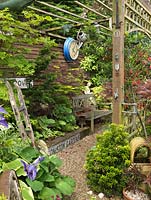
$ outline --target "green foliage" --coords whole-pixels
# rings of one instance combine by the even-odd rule
[[[96,146],[89,151],[87,155],[86,160],[85,167],[87,171],[87,182],[90,187],[94,191],[98,193],[101,192],[105,193],[108,197],[109,196],[113,194],[117,194],[120,195],[122,192],[122,190],[126,183],[126,181],[123,175],[124,173],[124,169],[128,167],[130,164],[130,148],[128,139],[128,133],[124,131],[124,127],[121,125],[111,124],[108,129],[103,132],[103,134],[97,136],[97,141]]]
[[[36,126],[34,126],[36,130],[35,135],[37,139],[43,138],[42,139],[54,138],[58,136],[64,136],[64,134],[61,130],[60,132],[59,129],[57,125],[57,122],[53,119],[48,119],[47,116],[42,116],[38,117],[36,121],[37,121]]]
[[[49,156],[49,155],[45,156],[44,160],[39,164],[38,168],[38,172],[35,180],[31,181],[30,179],[26,177],[26,173],[24,172],[22,164],[19,160],[24,160],[29,163],[31,163],[39,156],[41,156],[39,152],[31,147],[27,147],[18,151],[18,158],[11,162],[7,163],[3,163],[3,170],[9,169],[13,169],[15,170],[20,183],[22,195],[24,200],[34,200],[32,199],[39,200],[52,200],[57,197],[57,196],[61,198],[65,195],[71,195],[74,190],[75,186],[75,182],[71,177],[62,175],[59,171],[59,167],[62,165],[62,161],[55,155],[53,155]]]
[[[11,124],[9,124],[9,128],[4,128],[0,126],[0,160],[6,162],[10,161],[16,158],[17,156],[15,152],[19,151],[17,150],[24,147],[28,144],[28,141],[24,142],[22,140],[19,136],[19,134],[17,130],[17,126],[16,128],[15,125]]]
[[[84,44],[82,48],[82,52],[84,56],[84,58],[81,63],[81,67],[87,72],[90,74],[91,82],[92,80],[93,85],[98,86],[103,82],[110,79],[112,76],[112,45],[111,41],[112,43],[111,37],[108,37],[103,35],[99,32],[97,30],[95,26],[90,24],[86,26],[84,30],[88,37],[87,41]]]
[[[14,71],[18,75],[32,75],[35,71],[35,64],[34,60],[27,60],[26,57],[26,53],[30,53],[30,49],[26,46],[22,45],[21,44],[31,44],[29,45],[36,44],[44,44],[47,39],[47,44],[52,42],[49,38],[45,37],[45,39],[39,32],[38,27],[40,27],[40,24],[46,21],[49,22],[51,21],[51,18],[46,16],[47,17],[37,15],[32,11],[24,11],[19,15],[13,15],[7,10],[9,9],[3,9],[5,10],[0,10],[0,28],[1,32],[0,37],[1,44],[0,53],[0,62],[2,67],[6,66],[14,69]],[[3,77],[7,77],[8,76],[4,73],[0,75]],[[21,42],[19,46],[18,41]]]
[[[0,200],[7,200],[6,196],[3,194],[0,195]]]
[[[75,117],[73,114],[72,110],[72,106],[70,100],[66,95],[67,89],[65,90],[63,86],[55,82],[55,75],[50,73],[51,74],[43,74],[43,78],[42,76],[36,76],[36,80],[37,78],[41,79],[41,77],[43,81],[44,82],[37,86],[38,87],[31,88],[24,92],[25,95],[28,96],[28,101],[29,106],[28,110],[32,117],[32,118],[37,120],[37,116],[39,116],[38,120],[34,127],[34,130],[40,132],[40,134],[44,135],[44,138],[51,136],[54,136],[61,135],[60,131],[63,132],[67,132],[75,130],[77,128],[76,123]],[[71,91],[70,88],[69,91]]]

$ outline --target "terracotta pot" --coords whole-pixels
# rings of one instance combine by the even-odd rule
[[[126,191],[130,190],[128,188],[124,188],[123,191],[123,196],[124,200],[135,200],[135,196],[134,198],[129,196],[129,194],[128,196]],[[146,194],[142,191],[144,190],[138,189],[136,190],[143,193],[141,194],[145,194],[144,195]]]
[[[123,196],[124,200],[133,200],[133,199],[128,197],[126,193],[127,188],[124,188],[123,191]]]

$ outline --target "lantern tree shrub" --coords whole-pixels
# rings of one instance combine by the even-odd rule
[[[122,193],[122,189],[125,187],[126,183],[126,179],[124,176],[124,169],[126,169],[130,164],[130,148],[128,138],[128,134],[125,130],[123,125],[110,124],[109,128],[103,132],[103,134],[97,136],[96,146],[89,150],[86,157],[85,167],[87,175],[87,183],[90,188],[95,192],[98,193],[103,192],[105,195],[110,196],[114,194],[118,195]]]
[[[46,73],[44,72],[47,68],[51,59],[57,56],[57,55],[51,53],[51,49],[45,47],[45,49],[43,48],[36,60],[36,69],[34,74],[30,78],[37,84],[33,87],[27,88],[29,89],[23,91],[24,95],[28,98],[27,104],[28,106],[28,110],[32,118],[33,126],[34,130],[39,133],[37,135],[40,139],[41,137],[46,138],[53,136],[58,136],[62,135],[62,132],[67,132],[75,130],[77,128],[76,123],[75,116],[73,115],[71,102],[67,94],[73,90],[73,86],[65,86],[61,84],[56,81],[57,74],[53,73]]]

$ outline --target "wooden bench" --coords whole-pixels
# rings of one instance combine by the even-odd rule
[[[112,111],[110,110],[104,110],[106,109],[100,110],[97,107],[97,106],[94,95],[92,94],[85,94],[83,95],[72,97],[73,111],[76,117],[76,118],[79,122],[82,128],[86,122],[86,121],[90,121],[91,123],[91,132],[94,132],[94,120],[100,118],[110,115],[111,115]]]

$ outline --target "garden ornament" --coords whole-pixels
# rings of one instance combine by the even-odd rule
[[[83,31],[79,30],[77,34],[77,38],[79,49],[82,47],[83,43],[87,40],[87,36]]]

